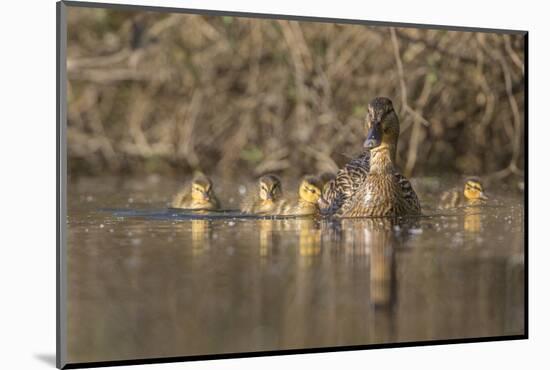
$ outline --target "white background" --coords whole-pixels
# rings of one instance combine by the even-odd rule
[[[53,368],[55,349],[55,57],[55,0],[20,1],[12,0],[3,3],[0,15],[1,47],[0,60],[1,68],[0,191],[1,216],[0,308],[1,368]],[[539,368],[548,366],[550,308],[548,298],[549,246],[545,237],[546,216],[545,209],[550,209],[547,152],[550,135],[548,113],[550,93],[549,68],[550,39],[548,12],[543,1],[485,1],[455,0],[451,2],[418,0],[358,1],[341,0],[324,3],[318,0],[278,0],[259,4],[255,0],[152,1],[126,1],[137,4],[176,6],[183,7],[390,21],[530,30],[529,78],[529,156],[530,160],[529,193],[530,248],[529,269],[530,295],[530,340],[502,342],[290,356],[139,366],[130,368],[185,369],[278,369],[287,367],[346,368],[370,368],[421,367],[425,369],[458,369],[487,367],[500,369]]]

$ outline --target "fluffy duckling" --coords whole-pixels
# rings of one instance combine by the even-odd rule
[[[245,213],[264,214],[271,214],[276,211],[282,197],[282,188],[280,179],[275,175],[269,174],[261,177],[258,182],[259,191],[251,198],[245,200],[241,206],[241,211]]]
[[[291,201],[286,200],[282,201],[278,210],[277,214],[282,215],[293,215],[297,216],[306,215],[314,215],[319,213],[319,207],[318,202],[321,196],[323,182],[318,177],[312,176],[305,176],[300,184],[298,192],[298,199]]]
[[[184,188],[175,196],[171,204],[173,208],[200,210],[211,210],[216,209],[220,206],[218,200],[214,193],[211,180],[203,174],[197,174],[193,179],[190,188]]]
[[[441,196],[439,208],[444,209],[448,209],[472,205],[479,205],[484,203],[488,198],[485,193],[483,186],[479,178],[475,177],[471,177],[466,179],[463,190],[457,189],[444,192]]]
[[[395,167],[396,150],[400,131],[399,120],[390,99],[383,97],[376,97],[369,103],[366,121],[367,138],[363,146],[371,152],[368,161],[369,165],[368,174],[363,178],[361,183],[351,184],[353,192],[342,201],[335,203],[339,208],[336,215],[343,217],[377,217],[415,215],[419,215],[421,211],[419,200],[410,182]]]

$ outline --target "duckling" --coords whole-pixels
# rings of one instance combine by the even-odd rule
[[[242,202],[241,211],[245,213],[264,214],[272,214],[277,208],[282,197],[282,188],[280,179],[275,175],[269,174],[261,177],[258,181],[259,192],[252,197]]]
[[[298,199],[289,201],[289,200],[282,201],[278,210],[277,214],[282,215],[313,215],[319,213],[319,207],[318,202],[321,196],[322,188],[322,182],[318,177],[312,176],[305,176],[300,184],[298,192]]]
[[[216,197],[212,188],[212,183],[210,179],[204,175],[199,173],[193,178],[190,189],[188,188],[182,189],[174,198],[171,204],[173,208],[177,208],[199,210],[211,210],[219,208],[219,203],[217,197]]]
[[[364,148],[370,151],[368,159],[368,174],[364,174],[366,167],[361,167],[362,176],[358,183],[348,180],[350,190],[349,195],[341,199],[335,199],[336,205],[340,207],[335,214],[342,217],[377,217],[415,215],[421,214],[421,207],[417,196],[410,182],[395,167],[396,152],[400,129],[399,120],[390,99],[385,97],[376,97],[369,103],[366,121],[367,138],[364,144]]]
[[[456,189],[444,192],[441,196],[439,208],[444,209],[450,209],[464,206],[479,205],[484,203],[488,198],[485,193],[483,186],[479,178],[475,177],[471,177],[466,179],[463,190]]]

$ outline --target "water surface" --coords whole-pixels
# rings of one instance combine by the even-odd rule
[[[68,362],[80,362],[273,350],[524,334],[524,224],[523,195],[507,189],[489,189],[493,199],[490,205],[443,212],[435,210],[436,188],[428,179],[415,182],[427,217],[406,220],[372,219],[353,220],[265,219],[240,217],[237,213],[194,215],[166,208],[179,183],[170,178],[150,177],[142,179],[81,178],[70,181],[68,201]],[[217,181],[220,198],[228,209],[236,209],[245,187]]]

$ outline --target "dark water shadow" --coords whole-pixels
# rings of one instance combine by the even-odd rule
[[[47,354],[35,354],[34,357],[39,360],[48,365],[54,367],[56,367],[56,355],[51,353]]]
[[[263,216],[243,213],[238,210],[201,211],[188,210],[171,208],[151,209],[136,209],[124,208],[120,209],[104,208],[98,211],[101,212],[111,213],[113,217],[126,218],[142,218],[154,220],[199,220],[203,219],[212,220],[229,220],[242,219],[265,220],[279,220],[290,219],[311,218],[307,216],[275,216],[277,215]]]

